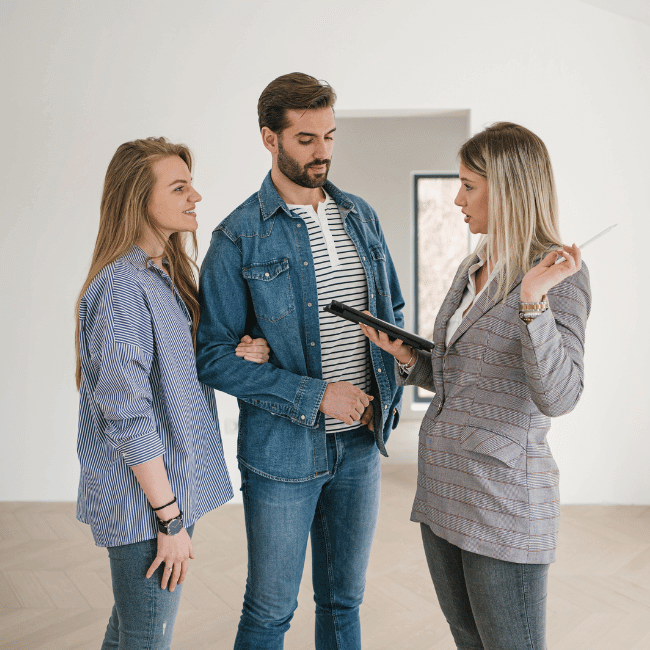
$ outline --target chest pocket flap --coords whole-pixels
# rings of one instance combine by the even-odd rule
[[[386,296],[390,296],[390,289],[386,269],[386,258],[385,253],[382,247],[377,245],[371,247],[370,252],[377,291],[380,294]]]
[[[256,316],[261,319],[273,322],[279,320],[294,310],[294,304],[290,279],[288,258],[282,258],[259,263],[254,263],[242,269],[242,275],[247,281],[250,291]]]

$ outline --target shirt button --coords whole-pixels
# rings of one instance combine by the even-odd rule
[[[299,224],[298,222],[297,227],[300,228],[301,226],[300,222]]]
[[[269,277],[269,273],[267,271],[265,274],[265,277]]]
[[[379,373],[383,372],[382,371],[382,369],[380,368],[376,371]]]
[[[385,404],[384,409],[388,409],[388,405],[386,405]]]
[[[306,261],[302,264],[304,264],[304,266],[308,266],[308,262]]]
[[[365,256],[361,258],[363,259],[361,260],[366,261],[366,257]]]
[[[310,302],[307,303],[308,307],[312,307],[312,303]]]
[[[374,294],[371,294],[370,298],[371,297],[372,300],[374,298]]]
[[[303,415],[300,416],[301,420],[305,420],[305,416]]]
[[[315,342],[311,342],[311,345],[312,347],[315,346]]]
[[[395,408],[394,407],[393,414],[395,417],[398,413],[397,409]]]

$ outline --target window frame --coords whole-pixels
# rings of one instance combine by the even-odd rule
[[[414,312],[415,333],[420,332],[419,283],[420,276],[419,271],[419,206],[418,185],[419,179],[434,178],[451,178],[460,180],[459,171],[414,171],[412,174],[412,203],[414,231]],[[429,403],[432,397],[418,394],[418,387],[414,386],[412,398],[414,404]],[[469,255],[471,251],[471,235],[468,229],[467,238],[467,254]]]

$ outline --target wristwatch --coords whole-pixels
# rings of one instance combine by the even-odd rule
[[[519,318],[527,324],[529,324],[536,317],[540,315],[549,308],[549,303],[547,295],[545,294],[540,302],[527,303],[519,301]]]
[[[162,521],[157,518],[158,531],[164,534],[172,536],[178,534],[182,530],[184,525],[181,512],[178,516],[166,521]]]

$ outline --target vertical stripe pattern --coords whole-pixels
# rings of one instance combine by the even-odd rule
[[[117,546],[154,538],[157,534],[155,516],[130,467],[163,455],[167,473],[186,526],[193,524],[204,514],[232,499],[232,490],[224,459],[213,389],[198,383],[190,326],[189,312],[167,274],[151,262],[140,248],[134,246],[129,252],[105,268],[95,277],[82,298],[79,317],[81,360],[81,376],[78,447],[81,470],[77,507],[78,520],[90,524],[97,546]]]

